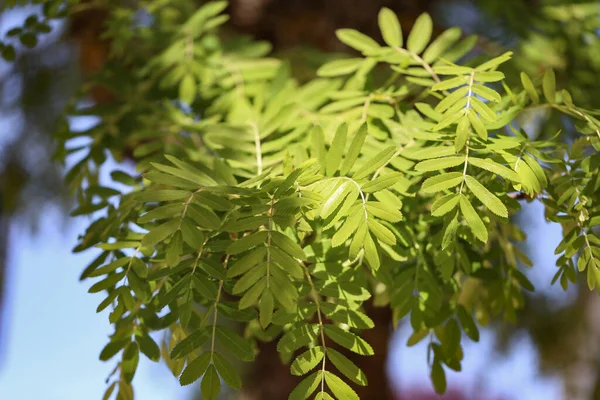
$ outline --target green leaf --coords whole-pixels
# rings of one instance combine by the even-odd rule
[[[272,274],[270,288],[276,301],[283,307],[285,311],[289,312],[293,311],[296,307],[298,299],[298,293],[296,287],[292,284],[287,276],[282,271],[277,268],[270,269]]]
[[[465,332],[473,341],[478,342],[480,337],[478,328],[474,321],[472,317],[462,305],[459,305],[456,310],[458,318]]]
[[[446,324],[444,328],[444,333],[442,341],[443,346],[445,354],[455,354],[457,350],[459,350],[460,346],[461,332],[458,324],[456,319],[450,319]]]
[[[236,276],[240,275],[246,272],[251,268],[263,261],[266,255],[267,251],[266,247],[258,247],[249,252],[243,257],[234,263],[230,266],[227,272],[227,277],[232,278]]]
[[[109,399],[114,391],[115,387],[116,387],[117,381],[113,381],[107,388],[103,397],[102,400],[109,400]]]
[[[375,219],[371,218],[367,220],[367,224],[370,232],[374,234],[380,241],[391,246],[396,245],[396,239],[393,233],[387,228]],[[365,245],[366,248],[366,242]]]
[[[352,186],[355,185],[348,180],[344,180],[337,188],[329,197],[325,202],[321,208],[320,217],[324,219],[328,218],[337,208],[351,192]]]
[[[260,323],[264,330],[271,322],[273,314],[274,304],[274,299],[271,292],[268,287],[263,294],[260,301],[259,310]]]
[[[180,294],[183,288],[184,287],[189,285],[191,277],[188,275],[183,277],[167,292],[164,295],[160,301],[159,309],[161,309],[168,304],[172,303]]]
[[[556,88],[555,75],[553,69],[546,69],[543,79],[543,89],[544,95],[549,103],[556,103]]]
[[[227,248],[227,253],[232,255],[240,253],[251,249],[259,245],[259,244],[266,243],[268,235],[268,231],[259,231],[250,234],[241,238],[230,244]]]
[[[116,241],[118,242],[108,243],[104,243],[96,245],[95,247],[108,251],[111,250],[117,250],[125,248],[136,248],[140,246],[140,242],[134,241]]]
[[[440,57],[444,55],[450,47],[454,45],[461,35],[461,29],[457,27],[454,27],[446,30],[435,39],[427,48],[423,54],[422,59],[427,63],[431,63]]]
[[[318,392],[315,397],[315,400],[335,400],[333,397],[326,392]]]
[[[172,190],[168,189],[158,190],[151,190],[149,189],[144,191],[135,193],[133,196],[136,201],[147,203],[152,202],[173,201],[188,198],[191,194],[190,192],[182,190]]]
[[[472,107],[476,112],[480,114],[482,118],[490,122],[494,122],[497,117],[496,113],[490,109],[487,105],[477,98],[472,96],[470,99],[470,103]]]
[[[238,307],[239,306],[238,302],[225,302],[220,300],[217,306],[221,314],[227,318],[232,319],[243,322],[247,322],[251,321],[255,319],[257,315],[256,311],[254,309],[244,310],[239,310]]]
[[[181,254],[183,251],[183,240],[181,230],[177,230],[171,239],[168,245],[167,244],[166,257],[167,265],[172,268],[176,267],[179,263]],[[139,266],[139,262],[134,264],[138,265],[138,270],[141,270],[140,266],[143,267],[143,270],[147,271],[145,264]],[[134,259],[139,260],[138,257]]]
[[[341,228],[336,231],[332,238],[331,243],[332,247],[336,247],[344,243],[349,237],[355,233],[358,228],[360,223],[364,221],[364,215],[360,213],[354,213],[347,217]]]
[[[342,163],[340,170],[340,175],[345,176],[351,169],[358,158],[368,132],[366,121],[360,127],[352,139],[350,146]]]
[[[480,240],[485,243],[487,242],[488,238],[488,233],[487,229],[485,225],[469,201],[464,195],[460,194],[460,208],[463,215],[464,216],[468,226],[470,227],[474,235]]]
[[[288,236],[276,231],[271,231],[271,239],[272,243],[291,256],[296,259],[302,260],[306,260],[306,256],[302,248]]]
[[[170,358],[174,360],[184,357],[188,355],[193,351],[199,348],[207,341],[211,334],[211,330],[207,327],[204,327],[197,330],[178,343],[172,350],[170,354]]]
[[[139,363],[139,350],[137,342],[130,342],[122,353],[121,371],[124,378],[125,382],[130,383],[133,379]]]
[[[173,170],[169,170],[172,175],[176,176],[180,176],[192,182],[194,182],[201,186],[214,186],[217,184],[215,180],[197,168],[190,164],[186,162],[182,161],[175,157],[165,153],[165,158],[176,166],[178,168]],[[164,165],[160,169],[166,172]]]
[[[262,277],[266,276],[268,264],[266,261],[253,268],[240,278],[236,283],[232,289],[232,294],[237,295],[241,294],[247,290],[260,280]]]
[[[122,257],[112,262],[89,273],[87,277],[95,277],[107,274],[114,271],[120,267],[122,267],[129,263],[130,259],[129,257]]]
[[[431,18],[427,13],[423,13],[417,18],[409,35],[407,41],[407,49],[415,54],[419,54],[425,49],[431,38],[433,28],[433,24]]]
[[[333,176],[338,169],[340,163],[342,158],[346,143],[348,126],[345,122],[339,126],[337,130],[334,138],[326,157],[326,176]]]
[[[197,84],[192,73],[184,75],[184,76],[180,83],[179,88],[179,99],[183,102],[187,104],[191,104],[196,96],[197,88]]]
[[[540,184],[540,190],[546,188],[548,184],[548,180],[544,171],[538,162],[532,157],[528,154],[523,154],[523,160],[525,161],[532,171]]]
[[[371,214],[383,220],[394,223],[402,220],[402,215],[399,209],[394,208],[394,204],[385,204],[381,202],[376,202],[370,201],[366,203],[366,208],[369,214]]]
[[[451,62],[455,62],[464,56],[471,51],[478,41],[478,35],[471,35],[466,37],[444,54],[444,60]]]
[[[365,340],[354,334],[332,325],[325,325],[324,327],[325,333],[330,339],[341,346],[358,354],[363,355],[373,355],[373,349]]]
[[[534,104],[539,104],[539,96],[530,78],[525,72],[521,72],[520,75],[521,81],[523,86],[531,100]]]
[[[403,205],[402,200],[395,194],[389,190],[384,189],[374,193],[374,197],[380,202],[375,204],[384,204],[389,205],[390,208],[394,210],[400,211]],[[368,200],[367,204],[373,204],[374,202]],[[397,222],[398,220],[394,221],[389,222]],[[388,219],[382,218],[386,220]],[[400,216],[401,219],[401,213]],[[409,184],[410,186],[410,181]]]
[[[99,359],[102,361],[106,361],[110,359],[120,351],[128,344],[130,343],[130,339],[123,339],[121,340],[115,340],[108,343],[103,349],[100,354]]]
[[[413,160],[423,160],[443,157],[452,155],[456,154],[454,148],[449,146],[429,146],[420,148],[416,147],[406,148],[402,153],[403,157]]]
[[[386,44],[391,47],[402,47],[403,43],[403,38],[400,24],[396,15],[393,11],[385,7],[381,9],[378,15],[378,21],[382,36]]]
[[[475,84],[471,86],[471,90],[476,94],[490,101],[499,102],[501,102],[502,99],[499,93],[498,93],[494,90],[486,86],[478,84]]]
[[[353,389],[341,379],[329,371],[325,371],[325,381],[327,386],[338,399],[351,400],[359,400],[359,397]]]
[[[376,192],[387,188],[396,184],[403,176],[403,174],[398,172],[392,172],[380,176],[373,180],[372,180],[361,186],[362,191],[366,193]]]
[[[319,370],[310,375],[299,383],[296,387],[290,394],[288,400],[304,400],[309,398],[312,393],[316,390],[321,380],[322,373],[323,372]]]
[[[367,378],[363,371],[358,367],[350,360],[345,356],[341,353],[330,347],[327,350],[327,357],[334,365],[339,371],[349,379],[359,385],[363,386],[367,386],[368,383]]]
[[[448,79],[437,83],[431,87],[431,90],[436,91],[440,91],[452,89],[465,85],[469,82],[469,76],[459,76],[454,78]]]
[[[463,181],[463,176],[462,172],[451,172],[449,173],[444,173],[429,178],[424,181],[421,187],[421,190],[423,193],[430,194],[436,193],[441,191],[449,189],[458,185]]]
[[[508,211],[506,207],[499,198],[492,193],[484,186],[480,183],[474,178],[467,175],[465,178],[466,185],[477,198],[491,211],[495,214],[502,217],[507,218],[508,216]]]
[[[109,305],[113,304],[115,300],[118,296],[120,291],[116,290],[112,290],[108,295],[97,307],[96,312],[98,313],[102,311],[108,307]]]
[[[516,172],[489,159],[482,159],[473,157],[469,157],[469,164],[479,168],[484,169],[516,183],[520,182],[520,178]]]
[[[379,255],[377,248],[373,239],[371,235],[368,232],[365,234],[363,246],[365,251],[365,258],[369,266],[374,270],[378,270],[380,266],[380,262]]]
[[[366,52],[379,49],[380,47],[376,41],[365,35],[355,30],[351,29],[337,29],[336,34],[339,40],[351,47],[362,52]]]
[[[91,286],[88,290],[89,293],[96,293],[106,289],[113,288],[118,282],[124,278],[126,270],[120,273],[109,275],[104,279],[98,282]]]
[[[444,215],[453,210],[459,203],[461,195],[456,193],[452,193],[442,197],[438,199],[433,203],[431,208],[432,216],[439,217]]]
[[[423,161],[414,166],[415,171],[425,172],[441,170],[457,166],[465,162],[465,156],[450,156],[446,157],[428,160]]]
[[[419,102],[414,104],[415,108],[422,114],[426,116],[434,121],[439,122],[442,117],[442,114],[434,110],[428,103],[423,103]]]
[[[472,127],[480,138],[484,140],[488,140],[488,132],[485,126],[481,120],[475,113],[469,110],[467,113],[467,116]]]
[[[441,75],[469,75],[473,72],[473,68],[462,66],[450,64],[448,65],[438,65],[433,68],[435,72]]]
[[[277,345],[278,352],[291,353],[297,349],[314,341],[317,337],[320,328],[318,324],[295,326],[289,330],[282,336]]]
[[[276,262],[281,268],[293,277],[300,280],[304,278],[304,272],[298,261],[286,253],[281,250],[278,247],[272,246],[270,250],[272,260]]]
[[[242,387],[242,381],[240,376],[236,369],[222,356],[219,353],[215,352],[213,354],[213,363],[215,367],[218,374],[228,386],[235,390],[240,390]]]
[[[458,154],[464,147],[468,138],[470,123],[468,118],[465,114],[460,120],[457,126],[456,136],[455,141],[455,150]]]
[[[420,329],[422,330],[414,331],[408,339],[406,344],[409,348],[417,344],[423,340],[429,334],[429,330],[425,329]]]
[[[437,104],[434,110],[439,113],[444,113],[459,101],[468,95],[469,89],[466,85],[455,90],[447,96]]]
[[[494,69],[501,64],[510,60],[513,54],[513,52],[511,51],[507,51],[501,55],[494,58],[480,65],[476,68],[477,71],[481,71],[490,70]]]
[[[140,336],[136,336],[136,340],[138,343],[141,352],[152,361],[157,362],[160,360],[160,351],[159,347],[153,339],[147,334],[144,334]]]
[[[165,240],[177,230],[179,226],[179,219],[175,219],[166,222],[156,227],[151,229],[144,237],[141,242],[142,246],[149,247],[153,246]]]
[[[475,76],[475,80],[481,82],[494,82],[499,81],[504,79],[504,75],[502,72],[496,71],[490,71],[488,72],[476,72]]]
[[[220,392],[220,381],[215,367],[212,363],[208,368],[202,380],[201,385],[201,392],[204,400],[216,400]]]
[[[447,248],[450,244],[454,242],[456,234],[456,232],[458,228],[458,223],[457,214],[455,214],[448,224],[445,229],[444,234],[442,241],[442,248],[443,250]]]
[[[190,217],[200,226],[204,228],[214,230],[219,229],[221,225],[221,221],[219,217],[212,211],[204,206],[200,206],[196,204],[190,204],[187,209],[186,215]]]
[[[138,217],[137,223],[142,224],[156,220],[159,220],[172,218],[181,212],[184,208],[184,203],[171,203],[156,208],[146,213],[139,218]]]
[[[528,278],[520,271],[514,268],[511,272],[512,274],[519,283],[521,287],[522,287],[526,290],[531,292],[535,292],[535,288],[534,286]]]
[[[321,362],[324,356],[324,352],[322,346],[316,346],[301,354],[295,359],[291,366],[291,373],[294,375],[299,376],[307,374],[311,370],[316,367],[317,364]]]
[[[201,355],[192,361],[188,363],[185,369],[181,375],[179,379],[181,385],[183,386],[188,385],[196,381],[206,372],[210,362],[211,356],[211,352],[206,352]]]
[[[322,65],[317,71],[317,75],[321,77],[330,77],[346,75],[355,72],[360,66],[365,59],[359,58],[351,58],[345,59],[333,60]]]
[[[254,352],[248,340],[244,339],[230,328],[222,326],[216,326],[215,333],[218,340],[227,350],[239,359],[243,361],[254,361]]]
[[[266,286],[266,281],[268,280],[264,277],[253,286],[246,292],[239,302],[239,309],[243,310],[255,304]]]
[[[16,58],[16,53],[15,49],[13,45],[6,45],[2,48],[1,52],[2,58],[8,62],[13,62]]]
[[[444,394],[447,388],[445,373],[441,363],[435,361],[432,366],[431,372],[430,376],[434,386],[436,393],[440,394],[440,395]]]
[[[236,219],[232,219],[227,222],[222,228],[222,230],[230,232],[237,232],[251,230],[258,230],[262,226],[268,225],[269,220],[269,216],[265,215],[258,215],[245,218]]]
[[[366,177],[388,162],[396,151],[396,145],[391,145],[378,153],[370,159],[365,162],[357,171],[352,177],[356,180],[358,180]]]

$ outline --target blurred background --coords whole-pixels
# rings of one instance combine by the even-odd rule
[[[65,20],[47,21],[51,31],[41,36],[33,50],[17,42],[14,62],[0,61],[0,399],[74,400],[99,398],[105,388],[104,379],[111,373],[111,365],[97,359],[110,331],[107,311],[96,315],[95,308],[101,298],[87,293],[88,285],[77,280],[82,268],[95,256],[92,251],[74,255],[70,251],[86,227],[86,218],[68,216],[71,205],[69,192],[62,183],[64,171],[69,168],[53,163],[53,132],[57,130],[60,113],[79,88],[86,75],[102,66],[106,42],[100,38],[107,9],[92,7]],[[277,55],[289,60],[298,79],[310,79],[318,65],[333,55],[349,51],[335,37],[336,28],[351,27],[378,39],[377,14],[383,5],[396,11],[406,34],[420,12],[431,12],[438,33],[450,26],[459,25],[465,34],[481,35],[474,53],[497,54],[508,48],[517,54],[507,75],[509,82],[518,83],[517,68],[537,77],[547,68],[555,69],[560,86],[569,88],[578,106],[599,107],[600,37],[600,2],[538,0],[231,0],[228,11],[232,16],[225,35],[248,35],[271,42]],[[528,297],[527,305],[516,324],[504,324],[494,320],[482,333],[481,342],[466,345],[462,373],[448,372],[448,393],[441,398],[456,400],[600,399],[600,299],[585,288],[571,288],[567,293],[549,284],[555,272],[554,249],[561,238],[561,226],[547,224],[540,203],[524,203],[522,212],[515,217],[528,236],[521,249],[528,254],[536,267],[526,272],[538,290]],[[393,335],[384,324],[381,338],[390,342],[387,364],[388,378],[396,399],[436,399],[428,378],[425,343],[409,348],[405,344],[411,328],[402,325]],[[199,399],[198,387],[181,388],[165,366],[143,359],[135,379],[136,399]],[[566,141],[577,135],[567,121],[556,119],[541,112],[522,122],[535,137],[551,136],[559,125],[564,128]],[[10,40],[10,30],[40,12],[40,4],[26,4],[0,13],[0,40]],[[82,129],[95,123],[94,119],[71,118],[71,129]],[[88,100],[92,102],[111,101],[107,93],[95,92]],[[104,168],[113,168],[117,161],[111,160]],[[132,169],[125,159],[119,167]]]

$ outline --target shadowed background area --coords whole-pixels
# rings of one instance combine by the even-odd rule
[[[50,22],[51,32],[41,37],[41,41],[33,50],[19,43],[14,63],[0,62],[0,397],[7,398],[64,398],[71,389],[54,385],[55,392],[34,393],[19,378],[25,369],[36,375],[48,374],[50,386],[70,376],[89,382],[78,393],[99,393],[109,367],[95,360],[108,330],[105,314],[92,315],[97,299],[87,294],[85,286],[76,284],[79,273],[92,255],[72,256],[68,252],[85,226],[85,219],[68,219],[71,194],[63,183],[64,167],[53,162],[54,147],[52,134],[64,123],[58,116],[89,76],[99,71],[108,60],[111,43],[103,37],[111,1],[90,2],[66,20],[57,19]],[[289,60],[295,76],[304,81],[314,76],[317,66],[339,54],[351,51],[334,36],[337,28],[353,28],[381,40],[376,17],[381,7],[390,7],[398,16],[404,32],[409,32],[417,16],[428,11],[435,21],[434,34],[452,25],[461,26],[464,35],[475,33],[481,36],[473,53],[498,54],[509,48],[518,54],[512,68],[536,74],[550,67],[556,71],[558,83],[567,81],[579,105],[592,108],[600,105],[598,74],[600,67],[598,36],[600,5],[595,13],[592,3],[581,2],[582,12],[556,13],[544,7],[579,4],[571,1],[528,0],[231,0],[228,11],[232,17],[223,35],[233,37],[248,35],[271,43],[277,56]],[[555,271],[552,251],[560,239],[560,227],[549,229],[537,204],[528,204],[516,218],[531,238],[523,249],[537,265],[530,275],[538,290],[528,296],[527,306],[516,324],[507,326],[491,322],[482,344],[466,347],[465,372],[450,375],[447,399],[600,399],[600,346],[594,342],[600,332],[600,299],[584,287],[564,294],[548,284]],[[362,334],[374,346],[376,356],[356,361],[369,377],[369,387],[356,389],[363,399],[437,399],[429,388],[423,345],[407,349],[404,344],[410,332],[402,326],[393,338],[391,312],[371,304],[369,313],[376,327]],[[258,361],[248,373],[253,384],[242,392],[243,399],[279,399],[298,382],[279,361],[274,343],[262,343]],[[152,365],[141,372],[139,399],[192,398],[198,391],[177,389],[177,382],[169,376],[166,368]],[[41,10],[36,4],[27,4],[0,14],[0,38],[8,38],[10,30]],[[107,105],[120,100],[106,87],[93,86],[88,101]],[[544,136],[562,122],[552,118],[531,119],[532,133]],[[28,366],[42,355],[58,366],[49,373]],[[128,148],[117,162],[128,168]],[[70,120],[71,124],[90,124],[94,121]],[[188,1],[191,10],[203,2]],[[78,363],[95,362],[82,369]],[[515,72],[507,78],[519,81]],[[69,354],[58,351],[71,346]],[[16,349],[28,351],[27,358]],[[585,24],[585,33],[577,29]]]

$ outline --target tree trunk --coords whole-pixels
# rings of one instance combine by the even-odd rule
[[[341,351],[367,374],[368,386],[351,385],[361,399],[391,400],[396,398],[389,382],[386,368],[388,348],[392,332],[391,325],[392,312],[388,307],[374,307],[371,302],[365,304],[367,313],[373,320],[376,327],[361,332],[360,336],[372,346],[375,354],[371,356],[362,356],[354,354],[328,341],[327,346]],[[241,400],[286,400],[293,389],[304,378],[291,375],[289,366],[282,363],[276,348],[277,341],[266,343],[259,343],[260,352],[255,362],[251,365],[246,377],[244,387],[240,396]]]

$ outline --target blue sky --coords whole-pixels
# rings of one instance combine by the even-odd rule
[[[104,362],[98,361],[98,354],[107,341],[111,329],[107,312],[96,314],[96,306],[102,299],[102,294],[87,294],[88,282],[80,283],[77,276],[94,254],[73,255],[70,251],[79,233],[85,228],[85,220],[80,219],[63,226],[63,219],[55,209],[44,214],[40,231],[34,236],[16,221],[11,239],[11,255],[8,281],[7,312],[1,325],[9,328],[2,331],[2,349],[0,359],[0,399],[37,400],[75,400],[100,398],[105,388],[104,380],[112,370],[115,361]],[[145,360],[140,366],[135,377],[137,398],[144,400],[184,399],[186,390],[181,389],[164,364],[157,364]]]

